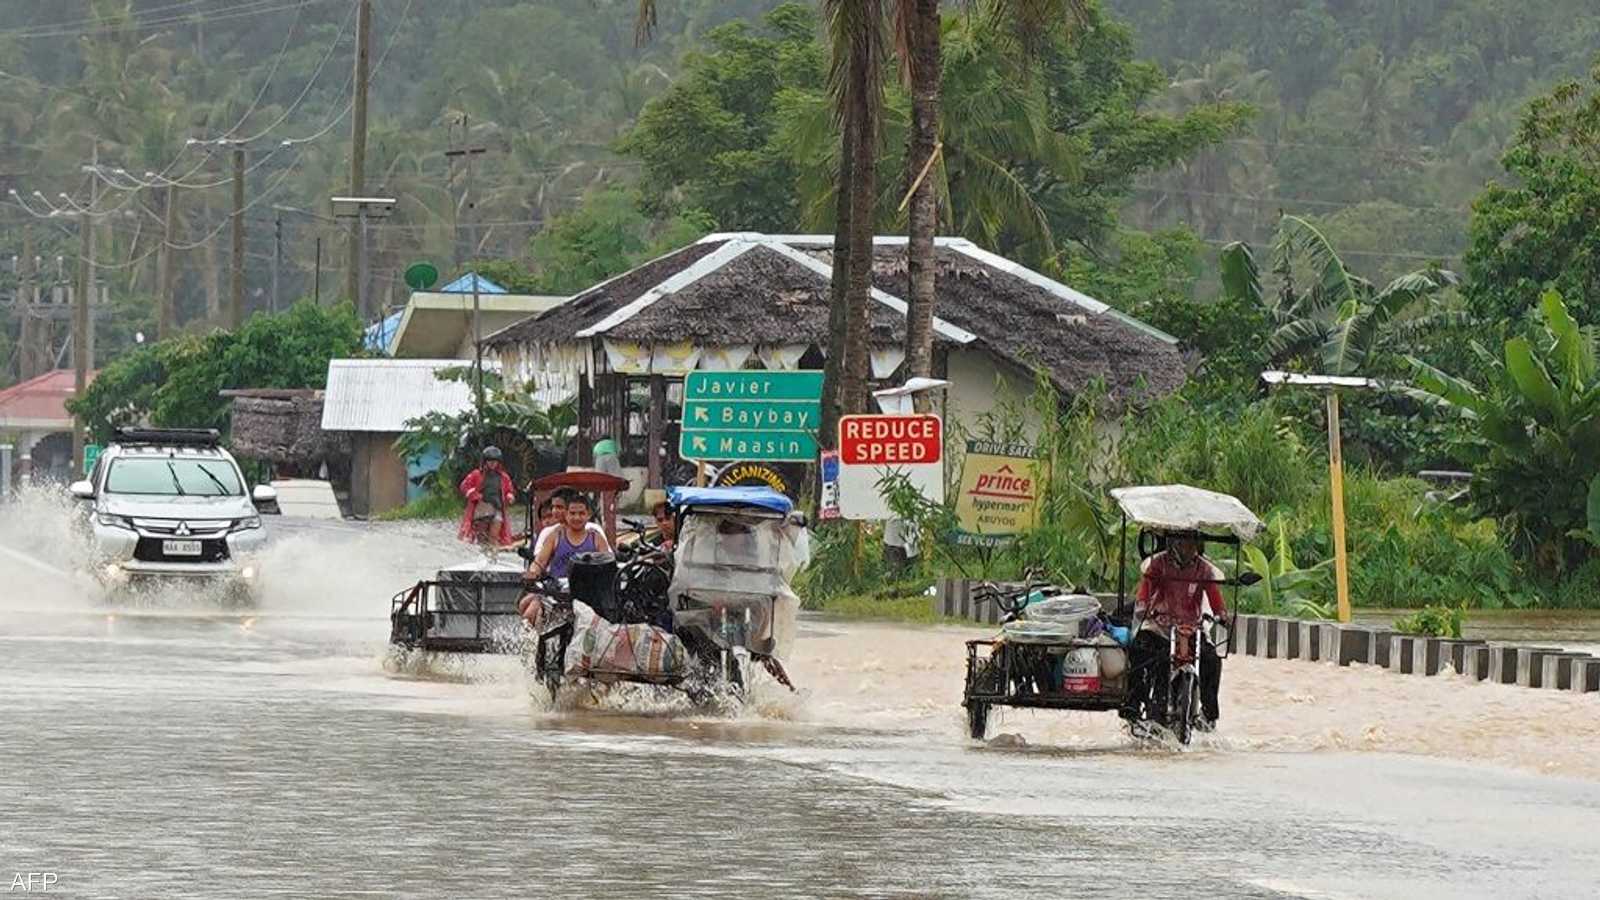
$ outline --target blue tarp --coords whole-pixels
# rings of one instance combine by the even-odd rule
[[[459,277],[442,288],[440,293],[473,293],[473,278],[478,278],[478,294],[504,294],[508,293],[506,289],[490,280],[474,273],[468,273]]]
[[[754,507],[771,510],[785,515],[793,509],[793,504],[787,496],[767,487],[705,487],[679,486],[668,489],[669,500],[674,507],[696,506],[703,507]]]
[[[364,345],[367,349],[376,351],[392,356],[392,346],[403,317],[403,312],[396,312],[371,326],[365,331]]]

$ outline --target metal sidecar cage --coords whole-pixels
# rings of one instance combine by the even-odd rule
[[[1127,647],[1079,637],[1009,639],[1003,634],[998,638],[966,640],[966,674],[963,701],[972,738],[983,738],[990,709],[995,706],[1088,711],[1110,711],[1119,709],[1128,701],[1130,662]],[[1169,537],[1184,535],[1233,547],[1237,573],[1243,544],[1255,536],[1263,525],[1237,498],[1184,485],[1118,488],[1110,492],[1122,511],[1117,590],[1114,606],[1102,611],[1111,624],[1136,632],[1140,624],[1134,621],[1134,603],[1127,584],[1128,524],[1140,526],[1135,546],[1141,560],[1163,549]],[[1095,689],[1069,690],[1061,677],[1065,657],[1075,651],[1092,649],[1100,660],[1121,658],[1119,675],[1101,676]],[[1008,588],[985,584],[977,600],[998,603],[1008,623],[1026,619],[1027,597],[1042,585],[1032,583]],[[1232,625],[1220,623],[1216,638],[1220,655],[1226,655],[1232,644]],[[1223,579],[1233,588],[1236,601],[1238,579]]]
[[[392,596],[390,644],[410,650],[481,654],[518,652],[524,628],[516,604],[522,588],[505,581],[431,579],[420,581]]]

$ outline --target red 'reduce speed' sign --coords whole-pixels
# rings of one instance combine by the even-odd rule
[[[923,465],[940,463],[942,459],[943,438],[941,420],[936,415],[849,415],[841,418],[839,424],[839,447],[841,462],[845,465]]]

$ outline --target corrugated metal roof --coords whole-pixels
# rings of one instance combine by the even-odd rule
[[[457,414],[472,407],[472,392],[469,382],[441,380],[435,376],[436,371],[470,365],[460,360],[345,359],[330,361],[321,428],[330,431],[397,433],[406,431],[405,422],[432,412]]]

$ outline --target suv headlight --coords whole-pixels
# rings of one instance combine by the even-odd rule
[[[132,521],[128,517],[102,512],[96,514],[96,520],[101,526],[117,528],[131,531],[135,530]]]
[[[236,521],[233,531],[242,531],[258,529],[262,527],[262,521],[260,515],[254,515]]]

